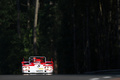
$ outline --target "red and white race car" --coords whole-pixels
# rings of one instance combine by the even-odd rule
[[[24,58],[22,62],[21,61],[22,65],[22,73],[51,73],[49,74],[53,73],[53,70],[54,68],[52,58],[51,61],[46,61],[46,57],[44,56],[30,56],[29,59],[29,61],[24,61]]]

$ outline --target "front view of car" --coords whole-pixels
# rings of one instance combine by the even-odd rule
[[[31,56],[30,58],[29,56],[29,61],[24,61],[20,62],[22,63],[22,73],[53,73],[53,67],[54,69],[53,65],[53,61],[52,60],[50,61],[46,61],[46,57],[42,56]]]

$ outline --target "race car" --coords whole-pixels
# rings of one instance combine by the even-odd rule
[[[28,73],[26,74],[33,73],[51,73],[49,74],[53,73],[54,66],[52,58],[51,61],[46,61],[46,57],[44,56],[30,56],[29,59],[29,61],[24,61],[24,58],[22,62],[21,61],[22,65],[22,73]]]

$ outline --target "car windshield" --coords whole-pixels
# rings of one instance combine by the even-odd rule
[[[37,62],[33,62],[36,63],[40,63],[40,61],[35,61]]]
[[[33,56],[29,57],[30,64],[31,62],[38,63],[42,63],[46,62],[46,57],[42,56]],[[37,58],[35,59],[32,58]],[[34,60],[35,60],[35,61],[34,62]]]

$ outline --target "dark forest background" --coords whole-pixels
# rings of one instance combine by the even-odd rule
[[[48,61],[49,60],[53,57],[55,68],[55,73],[62,74],[66,74],[81,73],[101,70],[120,69],[120,5],[120,1],[118,0],[40,0],[39,3],[40,3],[38,15],[38,24],[36,29],[37,46],[37,55],[42,56],[46,56]],[[0,0],[0,74],[21,74],[21,63],[22,59],[28,60],[28,57],[36,55],[33,50],[34,49],[33,40],[34,12],[35,14],[35,0]]]

